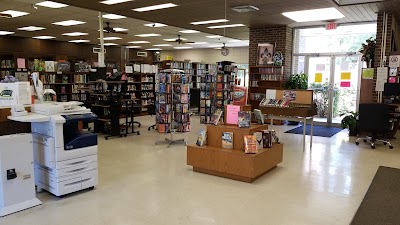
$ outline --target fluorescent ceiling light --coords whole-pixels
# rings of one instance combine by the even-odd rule
[[[121,28],[117,27],[112,29],[116,30],[114,31],[120,32],[127,31],[129,30],[125,28]]]
[[[88,35],[88,33],[76,32],[73,32],[69,33],[65,33],[61,35],[68,36],[79,36]]]
[[[196,42],[194,43],[187,43],[189,44],[194,45],[198,45],[209,44],[206,42]]]
[[[0,35],[6,35],[13,34],[16,32],[5,31],[1,31],[0,29]]]
[[[168,26],[168,25],[160,23],[150,23],[148,24],[144,24],[144,26],[151,27],[156,27],[154,28],[160,27],[164,27]]]
[[[160,48],[152,48],[148,49],[145,50],[149,51],[159,51],[163,49]]]
[[[151,43],[148,41],[132,41],[127,43],[136,44],[142,44]]]
[[[149,37],[162,36],[160,34],[156,34],[152,33],[150,34],[142,34],[136,35],[134,36],[141,37]]]
[[[53,39],[56,37],[50,36],[35,36],[37,37],[33,37],[31,38],[40,39]]]
[[[191,22],[192,25],[198,25],[209,24],[216,23],[227,22],[230,20],[224,19],[218,19],[216,20],[201,21],[195,22]]]
[[[170,44],[157,44],[152,46],[159,47],[164,47],[173,46]]]
[[[52,23],[52,24],[62,26],[70,26],[84,24],[87,22],[78,21],[74,20],[66,20],[68,21],[64,21]]]
[[[104,37],[103,40],[119,40],[123,38],[117,37]],[[100,39],[99,37],[98,39]]]
[[[200,33],[200,31],[192,30],[183,30],[178,32],[182,33]]]
[[[112,46],[117,45],[119,44],[113,43],[104,43],[104,46]]]
[[[222,43],[221,45],[215,45],[207,46],[210,48],[221,48]]]
[[[44,1],[42,2],[37,3],[34,5],[43,6],[41,7],[56,8],[60,8],[67,7],[68,5],[60,3],[49,1]]]
[[[240,24],[228,24],[230,25],[226,25],[212,26],[211,26],[207,28],[212,29],[227,28],[238,27],[242,27],[246,25]]]
[[[7,14],[9,15],[13,18],[22,16],[27,15],[30,13],[18,11],[12,10],[5,10],[7,11],[0,12],[2,14]]]
[[[80,43],[91,42],[88,40],[84,40],[81,39],[77,40],[71,40],[67,42],[76,43]]]
[[[206,37],[211,39],[222,38],[222,36],[218,35],[213,35],[211,36],[206,36]]]
[[[213,49],[219,50],[223,49],[221,48],[223,47],[218,47]]]
[[[99,3],[110,5],[122,3],[131,1],[133,0],[104,0],[106,1],[102,1]]]
[[[297,22],[321,21],[327,20],[338,19],[345,17],[344,16],[343,14],[339,12],[336,8],[332,7],[331,8],[327,8],[308,10],[297,11],[289,12],[285,12],[281,14]]]
[[[26,26],[28,27],[24,27],[18,28],[18,30],[29,31],[34,31],[43,30],[47,28],[32,26]]]
[[[155,5],[151,6],[139,8],[133,9],[131,9],[137,12],[142,12],[156,10],[168,8],[174,7],[178,6],[178,5],[171,3],[167,3],[163,4]]]
[[[126,46],[126,48],[142,48],[142,46]]]
[[[170,39],[162,39],[165,41],[170,42],[175,41],[178,39],[176,38],[172,38]],[[184,38],[180,38],[180,39],[185,41],[188,39]]]
[[[231,43],[242,42],[242,40],[230,40],[229,42]]]
[[[123,16],[115,14],[106,14],[102,15],[103,18],[110,19],[123,19],[128,17],[124,16]]]
[[[190,49],[194,47],[192,47],[174,47],[174,49]]]

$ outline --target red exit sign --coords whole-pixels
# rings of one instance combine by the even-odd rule
[[[337,23],[333,22],[329,22],[331,23],[326,24],[326,30],[333,30],[337,29]]]

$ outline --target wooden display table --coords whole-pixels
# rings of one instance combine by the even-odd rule
[[[250,128],[242,128],[232,125],[220,125],[216,126],[212,125],[207,125],[207,145],[205,146],[187,145],[187,165],[193,166],[193,171],[214,175],[246,182],[252,182],[270,170],[276,167],[283,159],[283,144],[274,144],[272,148],[268,148],[261,150],[256,154],[245,154],[244,149],[243,137],[246,135],[251,135],[255,132],[268,129],[268,125],[256,125],[252,124]],[[234,150],[222,148],[222,132],[233,132]]]

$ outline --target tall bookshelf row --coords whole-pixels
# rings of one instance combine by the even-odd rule
[[[155,93],[155,79],[156,74],[154,73],[145,73],[147,74],[139,73],[128,73],[126,74],[127,78],[127,87],[126,92],[130,95],[130,99],[136,100],[140,101],[141,107],[142,105],[140,112],[143,113],[147,111],[149,105],[154,105],[156,96]]]
[[[265,96],[266,92],[266,89],[281,89],[283,86],[283,75],[284,67],[280,66],[251,66],[249,73],[249,96],[250,102],[253,108],[259,107],[259,104]]]
[[[197,78],[199,78],[200,94],[200,123],[202,124],[206,124],[210,123],[211,118],[215,110],[215,80],[215,73],[207,73],[209,72],[202,74]]]

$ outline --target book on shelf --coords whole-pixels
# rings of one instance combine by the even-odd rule
[[[262,110],[256,109],[254,109],[254,115],[256,119],[258,124],[264,124],[264,114],[260,111]]]
[[[56,72],[55,69],[55,62],[53,61],[45,61],[45,71],[48,72]]]
[[[185,94],[186,92],[186,94],[189,93],[189,85],[187,84],[182,84],[180,90],[180,92]]]
[[[263,148],[271,148],[272,146],[272,141],[273,135],[272,137],[272,132],[268,130],[264,130],[262,131],[263,135]]]
[[[247,89],[246,87],[236,86],[234,88],[233,100],[233,104],[238,105],[246,105],[247,103]]]
[[[262,150],[263,148],[263,133],[261,132],[256,132],[252,135],[254,135],[256,139],[257,150]]]
[[[248,154],[253,154],[258,153],[257,145],[257,141],[255,136],[253,135],[245,135],[244,137],[244,141],[245,153]]]
[[[185,104],[189,103],[189,94],[181,94],[181,103],[185,103]]]
[[[182,104],[182,113],[189,113],[189,104]]]
[[[159,95],[158,98],[158,100],[160,104],[164,104],[167,103],[166,99],[166,95]]]
[[[222,135],[222,148],[231,149],[233,149],[233,132],[223,132]]]
[[[164,113],[166,114],[170,113],[170,105],[166,104],[159,104],[159,113]]]
[[[222,111],[221,109],[217,109],[213,115],[212,116],[210,120],[210,122],[211,124],[218,125],[218,124],[223,112]]]
[[[249,111],[239,111],[238,114],[238,124],[239,128],[249,128],[251,123],[251,112]]]
[[[169,124],[158,124],[158,129],[159,133],[167,133],[171,130],[168,128],[170,128]]]

